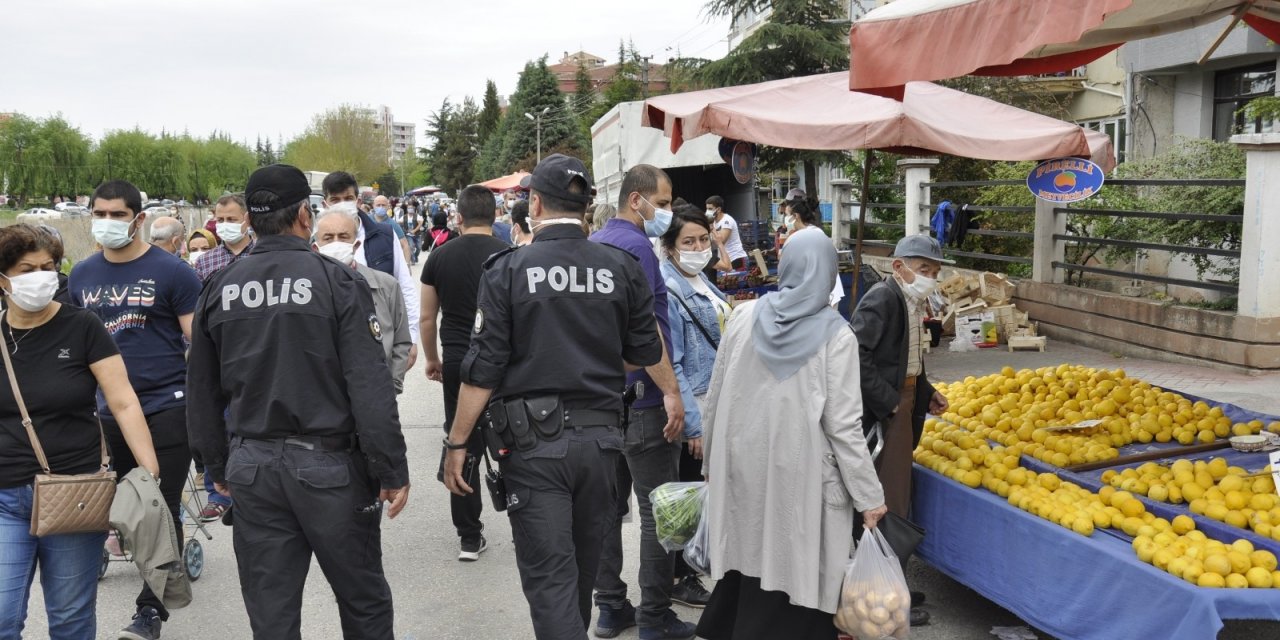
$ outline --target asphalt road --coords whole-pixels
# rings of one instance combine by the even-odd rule
[[[395,597],[397,638],[404,640],[467,640],[481,638],[533,638],[528,612],[515,567],[510,530],[505,516],[486,510],[483,517],[490,549],[475,563],[457,562],[458,542],[450,520],[446,490],[435,480],[444,409],[439,386],[426,380],[420,365],[409,374],[399,406],[410,455],[413,488],[409,507],[395,521],[383,521],[384,566]],[[217,524],[209,527],[213,540],[200,539],[205,551],[204,575],[193,585],[195,599],[191,606],[174,612],[162,635],[167,640],[251,637],[237,578],[230,529]],[[913,561],[908,575],[913,589],[926,591],[933,624],[912,630],[912,637],[921,640],[988,640],[992,626],[1025,626],[1018,617],[919,561]],[[1169,374],[1173,372],[1209,386],[1227,375],[1207,370],[1115,358],[1103,352],[1051,343],[1048,353],[989,351],[972,354],[951,354],[939,349],[926,360],[933,379],[947,380],[993,372],[1008,363],[1016,368],[1071,362]],[[130,621],[140,580],[131,564],[112,562],[98,589],[98,638],[110,638]],[[303,637],[311,639],[342,638],[333,596],[318,566],[314,562],[303,597]],[[1235,382],[1225,392],[1232,400],[1258,410],[1280,413],[1280,400],[1273,391],[1280,378],[1228,377]],[[1230,623],[1219,638],[1236,640],[1280,636],[1280,623]],[[44,610],[37,577],[30,602],[26,638],[47,638]],[[625,575],[634,581],[638,551],[638,523],[624,525]],[[682,619],[695,620],[699,611],[678,606]],[[634,629],[620,637],[639,637]],[[1050,638],[1044,632],[1032,630],[1040,638]]]

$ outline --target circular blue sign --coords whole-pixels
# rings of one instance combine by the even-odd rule
[[[1058,158],[1042,162],[1035,167],[1027,177],[1027,186],[1034,196],[1039,199],[1057,203],[1068,203],[1083,200],[1097,193],[1105,182],[1103,170],[1090,160],[1077,158]]]

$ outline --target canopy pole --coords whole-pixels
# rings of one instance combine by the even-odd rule
[[[866,212],[869,204],[870,177],[872,165],[874,161],[874,151],[867,148],[862,173],[861,200],[856,236],[854,260],[854,271],[851,286],[851,295],[849,305],[851,319],[857,304],[859,295]]]
[[[1206,63],[1210,57],[1223,42],[1230,33],[1254,4],[1254,0],[1248,0],[1240,5],[1232,15],[1232,19],[1221,32],[1215,40],[1199,59],[1198,64],[1202,65]]]

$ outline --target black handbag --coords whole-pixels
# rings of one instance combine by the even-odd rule
[[[915,523],[892,512],[888,512],[877,525],[897,556],[904,561],[912,555],[925,536],[925,530]]]
[[[877,522],[877,527],[881,532],[902,564],[905,573],[907,561],[924,538],[926,533],[922,527],[892,512],[888,512]],[[860,515],[855,522],[854,533],[854,540],[860,540],[863,527]]]

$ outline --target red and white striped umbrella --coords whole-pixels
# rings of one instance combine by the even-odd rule
[[[1232,19],[1201,58],[1203,62],[1241,19],[1273,41],[1280,41],[1280,1],[1271,0],[897,0],[868,13],[852,25],[850,35],[851,57],[849,88],[861,90],[901,86],[911,81],[929,81],[969,75],[1029,75],[1067,70],[1099,58],[1128,41],[1166,34],[1210,24],[1230,15]]]

